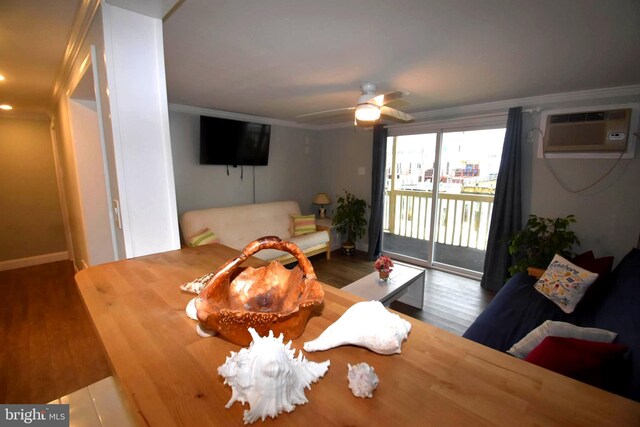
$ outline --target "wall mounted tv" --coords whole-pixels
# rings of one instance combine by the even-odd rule
[[[268,162],[270,135],[270,125],[204,116],[200,116],[200,164],[209,165],[229,165],[234,166],[243,165],[266,166]]]

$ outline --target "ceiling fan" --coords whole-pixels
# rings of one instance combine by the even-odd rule
[[[348,111],[355,111],[354,124],[369,126],[381,117],[401,122],[409,122],[413,120],[412,116],[399,110],[386,106],[386,104],[409,94],[409,92],[397,90],[378,95],[375,94],[376,89],[376,85],[371,83],[362,83],[361,88],[362,94],[358,99],[355,107],[348,107],[305,114],[296,117],[300,120],[313,120],[335,116],[342,114]]]

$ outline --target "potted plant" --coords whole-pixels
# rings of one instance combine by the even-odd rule
[[[367,221],[365,215],[367,206],[365,201],[356,197],[352,194],[345,190],[345,195],[337,198],[337,206],[334,212],[332,223],[335,225],[338,232],[345,237],[342,246],[343,253],[347,255],[355,255],[355,241],[365,235]]]
[[[566,258],[572,256],[572,245],[579,244],[579,240],[573,231],[568,230],[569,225],[576,222],[574,215],[552,219],[530,215],[524,229],[514,234],[510,240],[508,249],[510,254],[516,256],[516,262],[509,268],[509,272],[512,276],[521,271],[525,273],[528,269],[544,271],[555,255],[558,254]]]
[[[393,262],[389,257],[384,255],[380,255],[376,260],[374,264],[374,268],[378,271],[380,280],[384,281],[388,280],[390,274],[394,266]]]

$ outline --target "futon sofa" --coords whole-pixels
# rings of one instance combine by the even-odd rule
[[[185,242],[192,236],[200,232],[204,229],[208,229],[215,233],[216,240],[225,245],[234,249],[241,250],[250,242],[264,236],[274,236],[293,242],[304,252],[306,256],[310,256],[326,252],[328,260],[330,256],[330,236],[327,230],[313,227],[313,231],[298,235],[294,235],[293,216],[300,215],[300,207],[296,201],[278,201],[265,203],[186,211],[181,215],[180,224],[182,235]],[[277,260],[283,264],[294,262],[295,258],[288,253],[271,249],[256,252],[255,256],[267,261]]]
[[[628,347],[620,361],[616,365],[622,370],[616,373],[617,380],[603,388],[640,402],[640,250],[636,248],[631,250],[612,272],[601,278],[602,282],[597,284],[597,289],[589,289],[572,313],[568,314],[534,288],[535,279],[521,272],[512,277],[497,294],[485,310],[468,329],[463,336],[477,342],[503,352],[510,350],[514,344],[519,343],[528,334],[547,320],[565,322],[582,327],[595,328],[618,333],[613,344],[618,343]]]

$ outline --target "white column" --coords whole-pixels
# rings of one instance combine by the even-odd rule
[[[162,23],[160,19],[153,18],[102,3],[108,93],[113,133],[113,145],[116,171],[118,179],[119,200],[126,254],[127,258],[178,249],[180,245],[169,129],[163,47]]]

